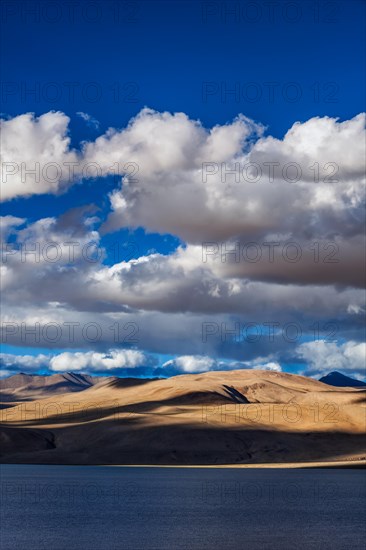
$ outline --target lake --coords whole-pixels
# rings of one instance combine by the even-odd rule
[[[71,466],[1,465],[1,550],[176,550],[237,550],[300,550],[305,549],[356,550],[365,548],[365,518],[364,513],[366,479],[364,470],[336,469],[248,469],[154,468]]]

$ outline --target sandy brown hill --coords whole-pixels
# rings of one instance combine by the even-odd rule
[[[111,381],[115,378],[96,377],[85,374],[71,373],[55,374],[50,376],[34,375],[20,373],[0,380],[0,402],[8,402],[21,401],[39,398],[51,397],[57,394],[83,391],[105,380]]]
[[[365,393],[362,389],[332,387],[315,380],[290,374],[251,370],[241,370],[178,376],[163,380],[140,380],[106,379],[80,392],[68,393],[16,405],[2,411],[2,462],[76,463],[83,464],[222,464],[340,460],[357,460],[365,457]]]

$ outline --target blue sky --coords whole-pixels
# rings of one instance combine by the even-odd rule
[[[54,158],[53,139],[71,138],[62,154],[98,162],[117,158],[109,137],[102,143],[97,139],[113,127],[121,146],[134,153],[126,161],[139,162],[139,183],[126,185],[126,171],[112,175],[105,165],[102,177],[84,178],[78,174],[72,182],[18,191],[9,178],[1,212],[11,228],[4,241],[21,247],[32,242],[64,242],[67,236],[87,243],[96,240],[101,263],[79,261],[12,264],[17,255],[8,256],[6,268],[18,274],[4,291],[5,322],[17,324],[17,334],[6,333],[3,347],[5,372],[49,370],[81,369],[109,374],[195,372],[212,368],[261,367],[316,374],[322,372],[321,363],[326,355],[339,368],[360,376],[364,335],[362,295],[356,273],[362,233],[359,144],[362,137],[359,121],[347,124],[365,110],[365,4],[361,2],[287,2],[282,0],[271,4],[264,2],[87,2],[72,4],[57,2],[4,2],[2,8],[2,108],[5,162],[21,164],[25,150],[35,151],[24,157],[26,164]],[[327,180],[320,194],[304,175],[296,200],[286,188],[271,198],[256,191],[244,197],[237,190],[217,193],[195,186],[189,178],[203,167],[193,158],[196,148],[215,171],[224,162],[297,162],[308,169],[310,163],[335,164],[341,180],[330,189]],[[261,264],[227,267],[225,260],[211,272],[197,258],[204,243],[262,243],[269,240],[296,242],[308,253],[320,241],[323,269],[303,258],[304,266],[294,273],[292,261]],[[138,341],[113,341],[104,334],[97,340],[32,341],[21,337],[20,323],[51,322],[114,323],[119,314],[118,323],[134,323],[139,329]],[[250,343],[242,335],[251,322],[263,330],[260,340]],[[293,322],[302,332],[293,342],[284,335],[284,327]],[[213,147],[209,135],[214,126],[229,130]],[[203,326],[211,321],[219,329],[203,343]],[[265,322],[279,323],[273,342],[269,340]],[[236,340],[222,329],[223,322],[230,333],[239,322],[241,338]],[[312,326],[319,323],[321,344],[316,349]],[[46,118],[42,129],[38,117],[56,110],[59,116]],[[288,140],[284,135],[298,122],[301,128]],[[113,270],[113,266],[140,258],[139,262]],[[324,261],[334,246],[336,263]],[[34,113],[26,128],[22,114]],[[133,127],[133,146],[124,128]],[[53,366],[43,357],[59,355]],[[157,126],[153,146],[148,138]],[[259,208],[257,217],[245,208]],[[173,113],[184,113],[185,119],[175,118]],[[53,218],[53,227],[41,220]],[[326,301],[319,309],[319,295]],[[276,219],[276,207],[284,209]],[[146,152],[141,161],[138,148]]]

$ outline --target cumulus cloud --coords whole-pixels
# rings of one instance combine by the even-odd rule
[[[366,343],[362,342],[361,343],[350,341],[340,344],[320,340],[316,342],[309,342],[301,344],[297,351],[298,357],[305,361],[308,366],[305,372],[310,375],[324,375],[331,371],[341,371],[346,372],[352,375],[357,375],[365,378],[366,374]]]
[[[0,353],[0,360],[1,370],[6,370],[7,374],[8,373],[12,372],[11,369],[21,370],[23,369],[27,372],[34,372],[47,367],[49,363],[49,356],[44,354],[32,355],[20,355],[5,353]]]
[[[334,275],[334,263],[325,268],[323,263],[317,264],[308,258],[308,262],[302,263],[303,271],[307,267],[313,274],[305,275],[301,271],[301,267],[292,270],[288,262],[258,262],[258,267],[252,267],[246,262],[239,267],[235,264],[228,265],[221,262],[202,262],[202,251],[200,247],[181,248],[169,256],[155,254],[101,269],[91,285],[95,297],[104,295],[106,300],[114,293],[116,301],[141,309],[153,309],[161,311],[174,311],[244,313],[251,314],[259,310],[267,315],[270,309],[277,316],[290,302],[292,309],[305,313],[310,310],[314,313],[322,311],[328,315],[345,312],[351,303],[355,306],[363,307],[365,299],[363,290],[349,288],[341,292],[331,284],[343,282],[345,286],[361,286],[364,281],[349,274],[349,264],[340,263],[340,276]]]
[[[26,219],[10,215],[0,216],[0,233],[1,243],[5,243],[8,238],[10,234],[17,234],[16,228],[22,225],[26,222]]]
[[[30,113],[18,116],[8,120],[1,120],[1,171],[2,195],[1,200],[5,201],[16,197],[23,196],[37,195],[47,193],[58,193],[71,183],[70,170],[73,164],[78,164],[77,155],[70,147],[70,139],[68,132],[69,117],[60,112],[50,112],[37,117]]]
[[[243,361],[279,352],[282,358],[286,350],[293,350],[295,343],[288,340],[283,328],[288,323],[295,323],[301,336],[312,335],[315,323],[325,330],[331,320],[336,325],[337,337],[358,340],[363,337],[363,323],[365,307],[365,293],[359,288],[339,288],[335,285],[290,284],[289,277],[271,281],[257,281],[250,272],[246,277],[231,276],[229,270],[237,266],[213,261],[202,263],[202,249],[197,246],[180,247],[170,255],[153,254],[110,266],[103,265],[100,261],[87,261],[92,251],[88,244],[99,245],[99,234],[90,228],[87,222],[91,209],[87,208],[82,211],[70,212],[58,218],[46,218],[22,227],[16,234],[17,239],[4,254],[1,281],[2,286],[3,342],[13,345],[52,348],[89,348],[91,341],[83,332],[84,327],[97,322],[99,331],[94,346],[104,351],[117,343],[129,343],[129,335],[136,332],[139,347],[150,352],[166,354],[222,356]],[[247,338],[245,326],[254,322],[261,336],[255,342]],[[272,323],[279,327],[270,342],[264,323]],[[112,326],[116,323],[122,328],[117,342]],[[76,323],[71,342],[68,329],[69,323]],[[33,250],[35,241],[39,244],[38,254],[24,254]],[[88,247],[88,257],[83,257],[84,245]],[[70,249],[69,242],[75,242],[79,245]],[[57,252],[60,256],[56,261],[52,259]],[[38,340],[33,333],[36,325]],[[54,243],[48,250],[47,243]],[[70,262],[70,250],[74,256]],[[82,214],[86,223],[81,223]]]
[[[280,267],[275,263],[271,277],[270,263],[258,266],[257,270],[242,266],[242,272],[236,272],[236,265],[202,261],[202,251],[200,247],[179,248],[176,252],[170,255],[153,254],[110,266],[101,264],[98,258],[104,251],[98,247],[99,237],[97,232],[85,230],[85,234],[74,240],[68,231],[58,231],[56,219],[49,218],[38,221],[18,233],[17,243],[4,252],[2,287],[6,293],[4,304],[18,304],[20,291],[24,305],[43,304],[56,300],[73,308],[94,311],[120,311],[126,308],[163,312],[222,313],[236,313],[267,321],[270,314],[277,320],[285,318],[292,320],[294,314],[324,317],[344,316],[357,317],[357,311],[362,312],[365,305],[364,291],[350,286],[341,292],[332,282],[354,283],[362,284],[352,274],[346,275],[347,271],[343,264],[340,270],[345,275],[335,276],[330,268],[326,269],[320,263],[318,275],[301,276],[301,269],[291,271],[284,262]],[[318,266],[314,264],[315,273]],[[303,286],[307,280],[310,284]]]
[[[365,161],[363,152],[365,115],[361,114],[348,121],[340,122],[336,118],[316,117],[302,123],[296,122],[282,140],[263,135],[263,126],[241,115],[230,124],[207,129],[183,113],[170,114],[144,109],[122,130],[112,128],[92,142],[84,142],[81,152],[70,149],[70,139],[67,134],[69,118],[61,112],[49,112],[37,118],[29,114],[2,121],[3,200],[24,195],[59,192],[79,178],[120,174],[123,184],[110,195],[112,212],[103,229],[109,231],[122,227],[143,227],[149,231],[174,234],[189,243],[200,243],[207,240],[254,239],[262,238],[270,232],[300,238],[363,235]],[[23,176],[22,163],[27,167],[39,162],[42,174]],[[46,163],[59,165],[61,170],[52,169],[44,170]]]
[[[193,356],[185,355],[187,356],[180,356],[173,360],[170,360],[163,364],[163,367],[174,367],[178,372],[185,373],[196,373],[208,371],[213,369],[217,364],[215,360],[209,357],[205,357]]]
[[[53,361],[60,369],[68,363],[76,368],[110,368],[119,362],[129,369],[137,355],[116,355],[111,327],[114,322],[138,325],[140,352],[131,348],[128,352],[178,355],[163,367],[174,372],[195,372],[222,367],[218,356],[249,368],[256,365],[277,370],[288,353],[310,365],[310,372],[317,372],[322,361],[333,370],[326,356],[345,369],[347,360],[359,369],[358,347],[362,336],[365,302],[363,272],[365,182],[363,145],[365,117],[363,113],[345,122],[326,116],[295,123],[281,140],[265,134],[263,126],[241,115],[230,123],[208,129],[182,113],[160,113],[145,108],[123,129],[112,128],[93,141],[83,143],[78,151],[71,148],[68,132],[69,117],[57,111],[36,117],[30,113],[2,121],[2,199],[45,193],[58,194],[83,177],[120,175],[120,183],[109,196],[111,212],[105,222],[98,218],[98,205],[87,204],[62,214],[29,222],[17,216],[5,216],[1,221],[3,253],[2,278],[4,320],[15,323],[17,329],[7,333],[7,344],[24,345],[20,324],[80,322],[73,342],[67,342],[64,330],[61,339],[52,341],[43,335],[30,346],[83,348],[87,351],[66,352]],[[104,265],[105,250],[100,247],[101,235],[118,228],[137,228],[176,235],[185,243],[169,255],[155,253],[111,265]],[[330,320],[338,325],[338,341],[349,340],[349,349],[326,341],[316,352],[315,343],[305,343],[294,353],[295,344],[276,333],[273,341],[248,342],[241,338],[222,338],[222,326],[232,329],[234,323],[297,323],[306,337],[314,324],[324,326]],[[93,352],[88,351],[90,344],[83,336],[81,327],[96,320],[96,313],[103,333]],[[209,321],[217,330],[214,338],[204,341],[202,326]],[[26,169],[40,168],[35,174],[24,174],[22,163]],[[89,115],[82,113],[81,117],[90,122]]]
[[[135,349],[120,349],[111,349],[102,353],[94,351],[76,352],[64,352],[54,355],[39,354],[35,355],[20,355],[4,353],[0,354],[0,376],[6,376],[22,371],[26,373],[45,372],[91,372],[112,375],[133,370],[132,376],[170,376],[178,374],[189,374],[200,373],[214,370],[259,369],[281,372],[282,368],[278,362],[272,361],[267,362],[259,358],[253,361],[240,362],[214,359],[208,356],[192,355],[182,355],[161,364],[154,355]]]
[[[264,370],[268,370],[277,372],[281,372],[282,370],[281,365],[277,362],[271,361],[267,363],[265,363],[254,368],[259,368]]]
[[[80,371],[84,370],[99,371],[114,371],[125,368],[135,368],[139,366],[145,366],[151,362],[151,358],[148,358],[145,354],[138,350],[126,349],[128,350],[119,349],[111,350],[107,353],[87,352],[64,352],[51,358],[50,363],[50,370],[59,372],[66,371]]]
[[[20,115],[9,120],[1,119],[1,128],[2,200],[8,200],[15,197],[46,193],[57,193],[64,190],[80,178],[121,174],[127,176],[134,172],[149,173],[156,175],[177,171],[191,170],[192,164],[198,169],[204,156],[213,154],[223,161],[233,157],[242,147],[244,141],[251,135],[262,131],[262,127],[243,116],[239,116],[231,125],[213,128],[210,132],[204,129],[199,122],[190,120],[184,113],[171,114],[167,113],[159,113],[145,108],[126,128],[120,131],[112,128],[93,142],[85,143],[81,151],[71,149],[68,133],[69,117],[61,112],[50,112],[37,117],[31,113]],[[81,111],[78,115],[90,123],[96,120]],[[125,183],[134,181],[132,177],[125,177]]]
[[[2,353],[0,355],[0,366],[8,373],[23,371],[27,373],[39,371],[60,372],[75,372],[79,371],[86,372],[114,373],[126,369],[135,369],[139,367],[154,367],[156,364],[156,360],[153,356],[134,349],[118,349],[111,349],[104,353],[92,351],[78,352],[65,352],[54,355],[37,354],[39,355],[21,355]]]
[[[196,243],[208,240],[225,240],[243,236],[252,240],[261,238],[269,232],[286,233],[293,237],[324,237],[337,234],[361,234],[363,229],[364,185],[365,160],[362,151],[365,117],[361,115],[342,123],[328,117],[312,119],[304,123],[296,123],[281,141],[272,137],[260,137],[260,129],[256,128],[257,140],[250,140],[253,122],[240,118],[231,125],[208,132],[181,115],[163,115],[148,111],[140,114],[126,131],[114,132],[86,146],[86,156],[101,161],[108,160],[105,166],[118,158],[118,154],[135,162],[139,169],[137,177],[124,178],[122,188],[111,195],[112,212],[105,229],[143,226],[149,230],[177,235],[187,242]],[[216,136],[224,132],[227,145],[222,148],[222,139],[213,139],[213,131]],[[182,129],[177,139],[178,127]]]
[[[243,362],[234,361],[216,360],[208,356],[198,356],[186,355],[184,356],[179,356],[172,360],[166,362],[161,366],[171,374],[189,374],[200,373],[213,370],[218,371],[223,370],[252,369],[270,370],[278,372],[282,371],[281,365],[275,361],[266,362],[266,360],[258,358],[253,361],[241,361]]]

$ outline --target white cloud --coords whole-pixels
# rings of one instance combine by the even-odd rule
[[[212,369],[216,365],[216,361],[209,357],[205,357],[193,356],[185,355],[187,356],[180,356],[173,360],[170,360],[163,364],[163,367],[175,367],[179,372],[186,373],[193,373],[204,372]]]
[[[24,369],[28,372],[38,371],[37,370],[43,367],[47,367],[49,362],[49,356],[44,354],[32,355],[20,355],[4,353],[0,353],[0,362],[2,367],[15,367],[19,370]],[[6,371],[10,373],[12,371],[8,370]]]
[[[0,229],[2,238],[5,239],[6,235],[7,232],[12,229],[25,223],[26,219],[25,218],[21,218],[10,215],[5,215],[7,216],[1,216],[0,219]]]
[[[219,371],[224,370],[250,369],[263,370],[269,370],[278,372],[282,371],[281,365],[275,361],[267,361],[263,358],[258,358],[252,361],[234,361],[216,360],[208,356],[201,356],[186,355],[182,356],[179,356],[162,364],[163,368],[170,370],[173,369],[177,372],[183,374],[192,373],[200,373],[213,370]]]
[[[261,365],[260,364],[257,366],[252,368],[254,368],[264,370],[268,370],[277,372],[281,372],[282,370],[281,365],[277,362],[270,361],[272,362],[265,363]]]
[[[296,123],[281,141],[272,137],[261,137],[253,143],[248,138],[252,135],[254,123],[243,118],[208,132],[182,115],[172,115],[144,111],[130,123],[129,129],[110,133],[87,145],[85,149],[86,158],[104,162],[105,169],[120,156],[138,164],[139,171],[135,178],[124,178],[122,188],[111,194],[111,203],[114,211],[104,229],[142,226],[151,231],[175,234],[187,242],[196,243],[208,240],[225,240],[244,235],[249,240],[255,240],[269,232],[285,233],[298,238],[312,235],[317,238],[335,234],[362,234],[365,162],[362,147],[364,140],[364,114],[342,123],[328,117],[312,119],[304,123]],[[225,147],[217,136],[225,135]],[[273,181],[269,181],[271,169],[269,165],[273,166]],[[228,169],[234,170],[236,175],[225,174]],[[261,128],[255,125],[255,132],[260,135]],[[202,163],[211,163],[209,168]],[[256,178],[257,169],[261,175]]]
[[[328,117],[316,117],[302,123],[296,122],[282,140],[271,137],[262,137],[264,127],[241,115],[230,124],[206,129],[197,121],[191,120],[183,113],[163,113],[144,109],[122,130],[112,128],[92,142],[86,142],[79,153],[70,149],[70,139],[67,134],[69,118],[61,112],[49,112],[37,118],[28,113],[2,122],[2,162],[8,163],[3,173],[3,200],[33,194],[60,192],[79,178],[119,173],[123,179],[123,187],[115,189],[110,198],[113,211],[104,227],[104,231],[125,227],[143,227],[149,231],[173,234],[192,244],[208,240],[259,239],[270,233],[285,233],[291,238],[323,238],[336,235],[351,236],[363,234],[364,181],[365,160],[363,152],[365,115],[361,114],[343,123]],[[22,182],[21,162],[29,168],[37,161],[42,166],[39,182],[31,174]],[[43,174],[43,167],[52,162],[59,164],[63,171],[52,181]],[[71,177],[66,162],[75,162],[75,178]],[[236,176],[225,174],[227,169],[235,170]],[[15,174],[11,175],[12,168],[9,163],[16,163]],[[202,163],[213,163],[208,168]],[[258,169],[261,176],[254,177]],[[297,176],[291,183],[283,178],[293,179]]]
[[[145,366],[151,366],[155,364],[153,357],[138,350],[130,349],[112,349],[107,352],[101,353],[93,351],[79,352],[65,352],[55,355],[48,355],[42,354],[34,355],[23,355],[0,353],[0,363],[8,373],[24,369],[25,372],[34,372],[40,369],[47,369],[56,372],[93,371],[103,372],[114,371],[120,369],[133,368]]]
[[[88,352],[64,352],[51,358],[50,363],[50,370],[62,372],[63,371],[78,371],[82,370],[101,371],[115,370],[125,368],[134,368],[140,366],[144,366],[152,360],[139,350],[121,349],[110,350],[108,353]]]
[[[24,305],[45,304],[56,300],[73,308],[84,308],[90,311],[115,311],[127,307],[140,310],[152,310],[164,312],[235,313],[253,317],[267,321],[270,313],[275,320],[286,317],[290,305],[291,314],[301,311],[303,315],[329,317],[346,314],[352,316],[358,308],[362,311],[365,300],[364,291],[350,286],[341,292],[332,283],[361,284],[348,263],[342,262],[334,271],[334,264],[314,264],[309,257],[295,269],[287,262],[259,262],[252,266],[245,261],[240,265],[211,261],[203,264],[201,247],[180,248],[169,256],[153,254],[110,266],[103,265],[98,261],[87,261],[93,249],[87,248],[91,242],[98,248],[99,234],[90,230],[74,240],[67,231],[57,231],[56,219],[42,219],[18,233],[18,244],[23,248],[10,250],[4,254],[2,287],[5,292],[3,304],[18,304],[20,293]],[[24,253],[33,249],[36,241],[38,254]],[[70,241],[75,241],[78,245],[70,249]],[[48,255],[51,259],[58,256],[58,261],[47,261]],[[73,261],[69,262],[71,249],[73,253]],[[98,254],[102,255],[102,251],[97,248]],[[47,242],[53,244],[47,249]],[[89,256],[83,255],[86,249]]]
[[[102,176],[114,173],[121,175],[121,183],[110,196],[112,211],[107,222],[97,232],[94,228],[100,221],[91,211],[91,205],[62,216],[43,218],[27,225],[23,218],[7,215],[1,220],[4,238],[21,247],[39,246],[41,250],[51,242],[59,248],[62,257],[54,263],[41,254],[38,261],[30,254],[24,262],[20,250],[10,250],[2,267],[3,303],[5,319],[18,322],[40,320],[94,322],[97,313],[103,332],[100,352],[77,352],[55,358],[54,363],[63,367],[68,362],[76,368],[94,368],[97,363],[112,370],[113,364],[138,359],[104,351],[113,348],[113,334],[108,328],[115,321],[136,322],[140,328],[141,349],[181,356],[168,365],[185,373],[218,368],[215,358],[225,356],[248,367],[281,369],[277,353],[294,345],[277,341],[271,345],[222,342],[219,335],[213,343],[202,341],[202,323],[209,321],[233,327],[233,316],[243,322],[300,322],[304,332],[317,321],[323,325],[331,319],[339,320],[342,331],[336,337],[358,340],[366,298],[362,290],[364,230],[364,114],[344,122],[326,117],[295,123],[283,138],[263,137],[263,127],[240,115],[230,124],[207,129],[183,113],[169,114],[145,109],[123,129],[112,129],[92,142],[84,143],[80,152],[72,151],[68,134],[69,117],[59,112],[51,112],[38,117],[28,114],[2,121],[2,162],[9,163],[4,172],[16,170],[1,187],[3,200],[34,194],[62,192],[81,176],[87,163],[96,163]],[[147,230],[178,235],[186,243],[168,256],[156,253],[110,266],[85,260],[82,246],[94,241],[98,247],[101,233],[119,228],[141,226]],[[323,354],[306,344],[300,347],[299,356],[317,370],[322,362],[334,371],[331,357],[338,365],[354,364],[358,370],[359,353],[325,342]],[[261,247],[262,256],[258,262],[246,261],[241,253],[238,263],[233,256],[211,255],[203,262],[201,245],[205,240],[228,249],[238,244],[240,248],[253,241]],[[245,175],[253,177],[256,165],[263,175],[255,182],[243,181],[242,169],[239,183],[232,174],[224,181],[224,169],[251,165]],[[284,243],[294,241],[301,246],[301,260],[292,264],[283,257]],[[297,182],[284,182],[282,169],[289,163],[296,163],[302,173]],[[42,176],[42,166],[53,162],[63,167],[61,175],[52,181]],[[20,165],[23,161],[29,170],[39,161],[41,172],[39,182],[30,174],[23,183]],[[330,242],[337,248],[338,263],[324,261],[324,255],[332,254],[332,249],[321,249]],[[79,334],[70,347],[86,349],[89,344]],[[278,241],[273,262],[269,259],[267,241]],[[70,248],[66,243],[77,240],[73,262],[68,261]],[[268,163],[276,163],[273,182],[268,181]],[[75,162],[75,178],[70,178],[66,162]],[[314,261],[314,241],[320,244],[320,260]],[[45,347],[68,346],[63,339],[56,343],[44,342]],[[19,332],[12,336],[14,345],[23,345]],[[214,173],[205,175],[204,162],[211,163]],[[335,167],[337,181],[329,181],[329,175]],[[261,356],[263,361],[251,363]]]
[[[301,344],[298,348],[297,353],[298,357],[305,361],[308,366],[306,373],[312,375],[323,375],[333,371],[340,371],[347,372],[354,375],[366,376],[366,343],[359,343],[351,341],[340,344],[320,340],[315,342],[309,342]]]
[[[37,117],[30,113],[18,116],[8,120],[1,120],[1,173],[2,195],[1,200],[8,200],[20,196],[27,196],[48,193],[56,193],[62,190],[71,183],[69,163],[78,163],[77,154],[70,149],[70,138],[67,134],[70,118],[60,112],[49,112]]]

